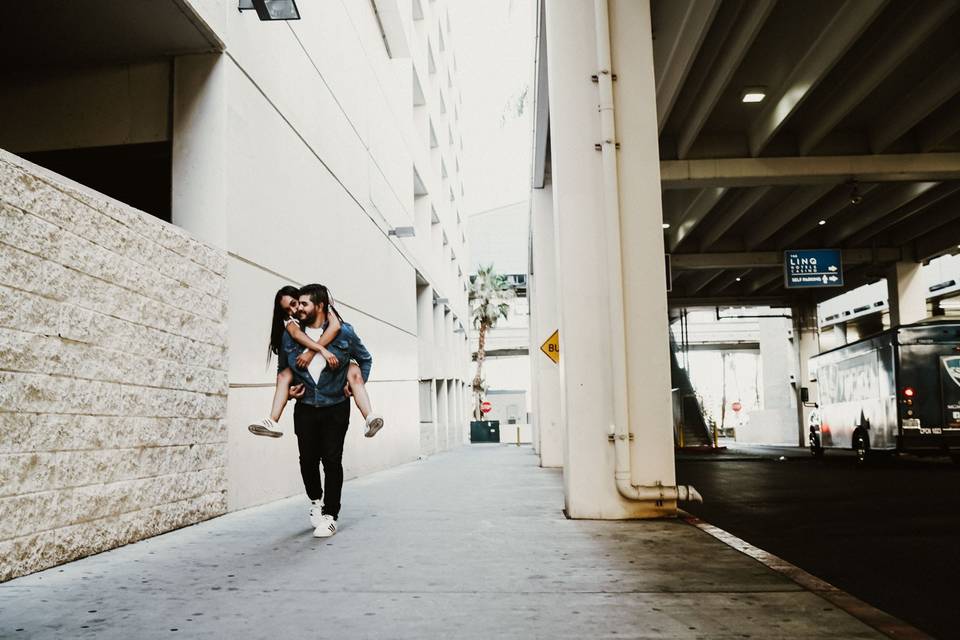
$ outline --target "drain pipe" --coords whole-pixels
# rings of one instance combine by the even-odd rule
[[[648,486],[636,486],[632,480],[631,457],[631,443],[634,435],[629,432],[628,398],[622,268],[621,261],[622,252],[616,138],[612,73],[609,10],[608,0],[595,0],[595,17],[597,52],[600,127],[601,141],[598,145],[602,158],[605,233],[607,250],[611,347],[611,386],[614,411],[614,422],[610,429],[609,439],[613,441],[615,452],[615,479],[618,492],[627,499],[639,501],[704,501],[694,487],[657,484]]]

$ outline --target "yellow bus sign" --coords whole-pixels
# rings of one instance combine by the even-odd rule
[[[545,354],[549,358],[558,365],[560,357],[559,332],[557,329],[541,346],[541,349]]]

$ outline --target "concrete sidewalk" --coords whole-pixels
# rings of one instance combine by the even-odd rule
[[[683,521],[572,521],[564,518],[560,472],[538,468],[530,447],[475,445],[346,483],[340,533],[326,541],[312,538],[305,498],[289,499],[233,514],[0,585],[0,637],[11,638],[393,638],[882,638],[877,632],[796,583]]]

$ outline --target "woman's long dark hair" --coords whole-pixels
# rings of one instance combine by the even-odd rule
[[[288,285],[279,289],[275,296],[272,315],[270,343],[268,349],[268,357],[270,354],[279,355],[281,346],[283,333],[285,329],[285,321],[290,317],[288,312],[281,304],[282,297],[290,296],[296,299],[299,297],[299,288]]]

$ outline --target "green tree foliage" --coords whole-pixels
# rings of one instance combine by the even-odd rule
[[[476,374],[472,384],[475,397],[474,417],[478,420],[482,419],[480,408],[485,390],[482,368],[484,363],[487,332],[496,325],[501,318],[507,319],[509,311],[509,300],[515,297],[515,292],[505,276],[496,272],[492,264],[485,267],[480,267],[470,286],[469,295],[473,325],[479,330],[478,347],[476,356],[477,366]]]

